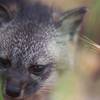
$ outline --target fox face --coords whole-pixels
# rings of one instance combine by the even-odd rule
[[[0,56],[0,73],[4,80],[4,95],[5,95],[13,100],[16,99],[23,99],[28,96],[33,95],[34,95],[44,87],[45,87],[49,84],[54,80],[52,76],[55,76],[55,69],[54,67],[60,56],[64,53],[65,58],[67,57],[68,51],[67,52],[68,46],[69,41],[74,41],[75,36],[76,36],[79,31],[82,20],[86,11],[86,8],[84,7],[77,8],[69,11],[64,12],[60,12],[56,11],[53,9],[40,2],[36,2],[36,1],[32,2],[23,0],[4,0],[6,1],[1,0],[0,3]],[[50,79],[51,81],[48,80]]]

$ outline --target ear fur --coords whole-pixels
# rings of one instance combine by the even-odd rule
[[[75,66],[74,59],[75,61],[76,47],[78,38],[78,34],[81,28],[81,25],[83,21],[84,16],[86,12],[87,11],[85,7],[80,7],[82,8],[78,8],[70,10],[60,14],[57,13],[56,15],[56,12],[54,18],[56,19],[55,22],[56,29],[58,30],[56,37],[56,43],[57,45],[56,50],[58,50],[57,47],[59,48],[59,55],[60,53],[59,60],[60,58],[59,62],[63,61],[63,64],[66,63],[65,65],[72,67]]]
[[[54,13],[53,18],[54,19],[56,28],[62,31],[64,34],[61,35],[63,35],[66,34],[64,35],[68,34],[72,37],[71,38],[77,33],[80,31],[80,27],[83,20],[85,14],[87,10],[87,8],[85,7],[81,7],[79,8],[74,9],[58,14],[59,13]]]

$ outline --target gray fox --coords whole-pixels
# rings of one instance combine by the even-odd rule
[[[64,12],[58,11],[46,5],[39,1],[25,0],[0,0],[0,74],[4,82],[3,87],[3,94],[5,98],[5,100],[46,100],[50,99],[50,91],[52,88],[57,75],[56,74],[56,68],[55,68],[60,59],[60,57],[64,57],[66,62],[70,54],[69,53],[69,43],[72,41],[76,42],[77,38],[78,34],[76,34],[80,31],[80,27],[83,20],[84,14],[85,16],[86,9],[85,7],[81,7],[77,8],[67,11]]]

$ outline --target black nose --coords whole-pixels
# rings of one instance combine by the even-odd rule
[[[16,86],[12,85],[7,85],[6,88],[6,95],[10,96],[11,97],[19,97],[20,95],[21,89]]]

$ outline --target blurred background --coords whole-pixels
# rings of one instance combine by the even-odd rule
[[[81,32],[82,37],[80,40],[80,46],[78,49],[78,55],[76,52],[76,56],[77,58],[74,70],[70,71],[64,70],[67,69],[67,66],[65,66],[58,70],[59,72],[59,79],[58,79],[56,87],[52,97],[52,100],[100,100],[100,62],[100,46],[99,48],[100,40],[100,4],[100,0],[42,0],[47,4],[55,6],[65,11],[66,10],[71,9],[82,6],[86,6],[89,9],[87,14],[85,17],[84,23],[83,25],[84,27]],[[0,96],[0,100],[2,100],[2,96]]]

